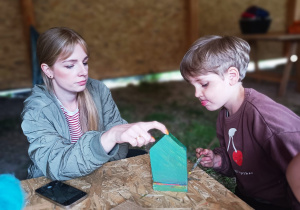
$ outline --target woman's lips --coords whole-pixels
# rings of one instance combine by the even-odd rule
[[[201,101],[201,105],[204,106],[206,106],[208,102],[209,101],[203,100],[205,101]]]
[[[82,81],[78,82],[79,85],[82,86],[86,84],[87,80]]]

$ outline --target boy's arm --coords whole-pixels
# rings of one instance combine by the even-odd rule
[[[227,151],[225,147],[217,147],[219,148],[215,148],[213,151],[215,155],[220,157],[219,162],[220,160],[220,166],[218,167],[214,167],[214,170],[219,173],[223,174],[223,175],[231,177],[235,175],[235,173],[231,166],[231,163],[229,158],[228,155]],[[217,162],[215,166],[218,166],[218,164]],[[216,163],[218,160],[217,158]]]
[[[300,181],[299,183],[300,177],[300,152],[299,154],[295,156],[289,164],[287,168],[286,174],[287,180],[295,196],[300,203]]]

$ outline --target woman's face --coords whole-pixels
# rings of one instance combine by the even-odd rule
[[[88,57],[82,47],[78,43],[74,49],[73,53],[69,57],[65,59],[58,58],[58,59],[51,69],[52,71],[53,77],[52,81],[54,90],[57,95],[72,94],[77,94],[79,92],[83,91],[86,87],[88,76]]]

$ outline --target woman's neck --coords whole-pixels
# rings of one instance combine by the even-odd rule
[[[59,93],[57,94],[54,90],[54,93],[57,98],[61,103],[67,110],[72,112],[76,110],[78,107],[77,95],[79,94],[75,93],[77,94],[59,94]]]

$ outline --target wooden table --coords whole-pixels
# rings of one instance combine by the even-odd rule
[[[282,96],[285,94],[288,81],[289,81],[293,62],[290,59],[291,55],[297,54],[297,48],[300,42],[300,34],[295,34],[273,33],[268,33],[266,34],[258,34],[240,35],[240,37],[248,41],[252,46],[253,53],[254,57],[253,58],[255,66],[255,73],[247,73],[247,77],[252,77],[257,79],[268,80],[274,82],[279,82],[280,84],[278,96]],[[263,74],[259,71],[258,64],[258,59],[256,51],[256,46],[258,41],[277,41],[287,43],[289,44],[288,49],[286,56],[287,60],[287,63],[284,68],[282,76],[279,77],[275,75],[269,74]],[[300,66],[299,64],[300,54],[298,54],[298,68],[296,74],[295,79],[297,83],[297,89],[300,93]]]
[[[253,209],[198,167],[189,175],[188,188],[188,192],[166,192],[154,191],[152,187],[152,178],[149,154],[135,157],[107,163],[91,174],[87,176],[67,181],[65,182],[88,193],[88,198],[72,208],[75,209],[128,209],[132,210],[139,209],[171,208],[190,209],[234,209],[238,210],[245,209]],[[38,178],[23,180],[21,183],[23,188],[27,193],[27,201],[25,209],[35,210],[36,209],[61,209],[61,208],[42,198],[35,194],[34,190],[51,181],[43,176]],[[188,170],[192,168],[192,163],[188,162]]]

